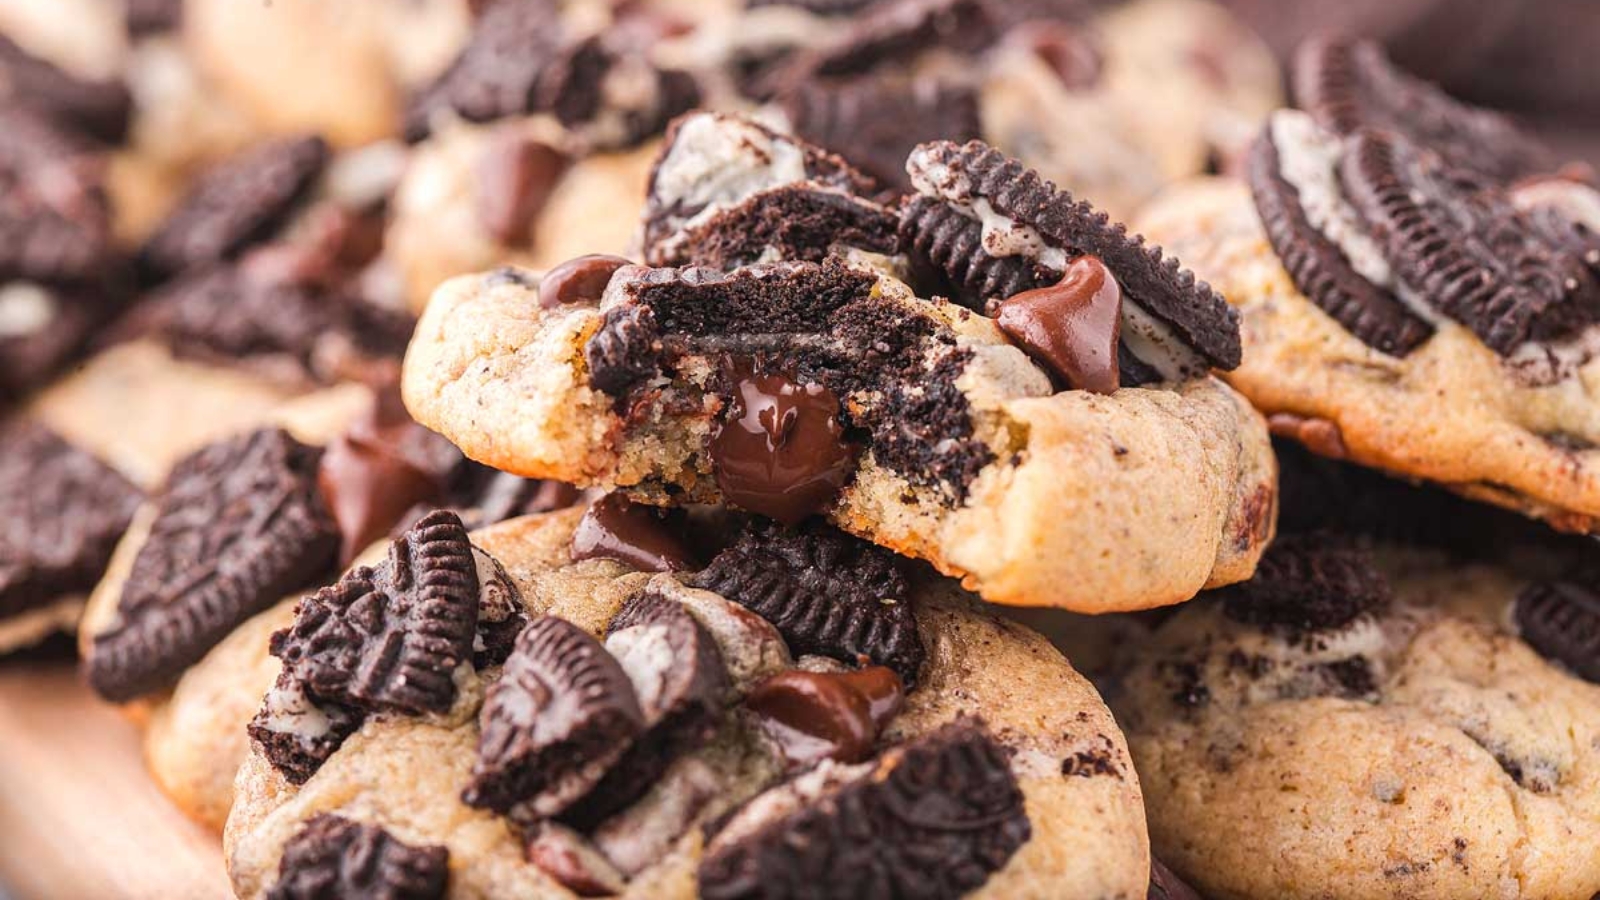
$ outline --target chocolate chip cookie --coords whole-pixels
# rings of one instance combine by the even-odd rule
[[[577,535],[594,511],[573,510],[510,522],[468,535],[448,516],[426,519],[396,542],[374,569],[358,569],[303,602],[270,646],[283,665],[250,726],[254,741],[227,830],[228,867],[240,897],[296,896],[297,884],[364,880],[415,885],[416,896],[751,896],[828,889],[826,896],[1145,896],[1149,867],[1138,788],[1113,722],[1089,686],[1035,634],[982,614],[956,585],[820,524],[793,530],[726,518],[671,526],[653,519],[614,529],[613,550],[576,559]],[[679,541],[695,569],[655,575],[619,561],[616,548],[654,540]],[[518,634],[502,658],[473,660],[472,647],[511,598]],[[802,616],[817,589],[884,598],[869,605]],[[265,656],[258,644],[241,650],[233,675]]]

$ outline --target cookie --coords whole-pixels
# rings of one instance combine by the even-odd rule
[[[130,521],[142,494],[122,475],[86,451],[73,446],[43,424],[15,416],[0,426],[0,522],[5,523],[0,539],[5,562],[0,565],[0,653],[33,643],[55,630],[73,628],[84,599],[107,565],[119,537]]]
[[[1570,675],[1553,646],[1537,649],[1547,626],[1564,620],[1550,596],[1502,568],[1383,548],[1380,567],[1346,558],[1337,575],[1308,555],[1332,552],[1315,540],[1298,547],[1299,567],[1263,564],[1264,580],[1248,583],[1257,611],[1310,594],[1319,610],[1341,595],[1355,617],[1313,615],[1286,630],[1278,617],[1237,616],[1238,596],[1202,597],[1159,625],[1149,640],[1127,647],[1117,709],[1144,785],[1155,853],[1204,896],[1321,897],[1590,896],[1600,885],[1600,868],[1590,851],[1600,825],[1595,799],[1595,713],[1600,710],[1600,686]],[[1393,588],[1392,603],[1374,606],[1370,598],[1374,584]],[[1541,850],[1536,859],[1523,852],[1533,832]],[[1583,635],[1581,612],[1565,626]],[[1276,861],[1270,867],[1250,863],[1264,853]],[[1302,828],[1306,815],[1315,817],[1317,828]]]
[[[946,655],[928,660],[917,687],[902,689],[887,670],[796,655],[767,620],[712,591],[688,587],[678,574],[651,575],[610,560],[572,561],[570,546],[580,514],[577,510],[509,522],[470,536],[478,552],[512,575],[529,621],[507,663],[464,673],[455,705],[445,714],[372,713],[302,785],[291,784],[259,746],[246,763],[227,835],[229,871],[240,897],[264,896],[297,876],[309,849],[300,837],[338,816],[409,848],[444,848],[450,861],[444,897],[504,894],[557,897],[602,890],[625,896],[744,896],[759,888],[794,891],[824,883],[896,896],[1005,896],[1066,889],[1069,896],[1144,897],[1149,867],[1137,788],[1111,719],[1086,683],[1034,634],[983,614],[955,587],[930,575],[914,582],[907,597],[920,631],[939,643]],[[603,791],[625,757],[642,744],[668,748],[662,772],[638,793]],[[714,720],[680,741],[654,744],[649,740],[691,696]],[[854,884],[818,879],[815,867],[836,854],[861,854]],[[788,754],[820,748],[825,756],[798,766]],[[1100,760],[1065,778],[1062,760]],[[319,857],[336,857],[338,841],[324,841]],[[1077,853],[1056,852],[1061,841],[1071,841]]]

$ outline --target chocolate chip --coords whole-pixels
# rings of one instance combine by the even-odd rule
[[[279,879],[266,893],[267,900],[436,900],[445,896],[449,873],[447,847],[431,845],[418,847],[401,842],[383,828],[328,813],[318,813],[286,842],[279,865]]]
[[[629,260],[615,255],[593,254],[571,259],[550,269],[539,282],[538,293],[541,308],[551,309],[566,305],[597,304],[615,272],[622,267],[631,264]]]
[[[593,789],[645,728],[645,718],[626,671],[593,637],[562,619],[546,616],[535,619],[520,635],[498,681],[487,691],[480,719],[482,730],[472,777],[461,798],[466,804],[505,813],[524,808],[540,818],[559,814]]]
[[[1152,858],[1151,874],[1147,900],[1201,900],[1200,895],[1191,887],[1179,878],[1158,859]]]
[[[1093,88],[1100,79],[1103,63],[1099,50],[1084,29],[1061,21],[1034,20],[1012,31],[1006,38],[1007,43],[1014,43],[1032,53],[1049,67],[1068,90],[1078,91]]]
[[[981,134],[977,94],[972,88],[926,77],[896,78],[869,76],[841,82],[804,80],[782,94],[780,101],[795,132],[803,138],[834,151],[883,184],[901,191],[909,188],[904,162],[911,150],[924,141],[939,139],[969,140]]]
[[[694,586],[714,592],[745,607],[775,625],[794,654],[821,654],[853,665],[862,657],[893,670],[907,687],[915,686],[925,655],[912,607],[908,584],[892,553],[828,527],[789,529],[755,523],[693,579]]]
[[[74,77],[49,62],[29,53],[7,36],[0,34],[0,100],[33,109],[65,125],[108,143],[119,143],[126,134],[132,110],[132,98],[126,86],[116,80],[91,81]]]
[[[707,444],[718,489],[728,503],[793,525],[828,507],[854,474],[856,449],[844,436],[838,397],[818,383],[799,383],[783,373],[756,373],[747,368],[736,376],[733,397]]]
[[[1000,303],[995,321],[1007,335],[1069,387],[1110,395],[1120,387],[1117,357],[1121,318],[1121,291],[1115,279],[1100,260],[1092,256],[1081,256],[1071,262],[1059,283],[1014,295]]]
[[[769,737],[775,742],[792,766],[806,768],[825,759],[846,763],[858,763],[872,756],[879,734],[905,702],[901,679],[891,670],[879,665],[846,672],[813,672],[796,669],[774,675],[755,687],[746,698],[745,705],[759,717]]]
[[[615,560],[643,571],[659,572],[693,570],[698,565],[683,535],[685,524],[681,513],[675,516],[671,511],[633,503],[621,494],[613,492],[592,503],[576,527],[572,540],[572,558],[576,561],[599,558]]]
[[[98,582],[113,551],[141,499],[139,490],[121,475],[85,451],[71,445],[47,427],[32,420],[16,418],[0,422],[0,618],[38,608],[72,595],[87,594]]]
[[[1394,356],[1405,356],[1432,336],[1433,328],[1389,291],[1374,284],[1356,270],[1340,248],[1309,221],[1297,189],[1285,179],[1272,125],[1267,126],[1251,147],[1245,171],[1262,225],[1275,253],[1301,292],[1354,336],[1375,349]]]
[[[512,133],[493,136],[479,159],[476,200],[479,220],[495,240],[504,246],[529,246],[534,240],[534,226],[538,216],[554,192],[568,166],[568,158],[550,145],[521,134]]]
[[[387,558],[376,567],[357,566],[336,583],[300,600],[293,625],[272,635],[271,652],[283,661],[284,669],[315,699],[372,711],[391,711],[415,715],[448,712],[457,697],[456,668],[470,663],[481,595],[477,558],[458,515],[442,510],[427,515],[391,546]]]
[[[685,234],[673,252],[657,255],[657,264],[704,266],[725,271],[771,259],[821,262],[838,246],[854,247],[876,253],[895,253],[898,218],[882,205],[809,182],[782,186],[756,193],[737,205],[721,211]]]
[[[296,204],[307,195],[332,155],[327,143],[316,136],[301,136],[267,142],[219,164],[204,173],[144,245],[142,259],[155,275],[164,276],[234,257],[247,246],[268,239],[281,227]]]
[[[960,897],[984,884],[1032,836],[1023,796],[1001,746],[978,720],[962,719],[886,752],[849,782],[800,798],[803,805],[774,819],[741,827],[738,817],[710,846],[697,871],[701,896],[709,900],[803,894],[820,898],[874,897]]]
[[[129,700],[166,687],[239,624],[331,567],[339,541],[336,527],[315,486],[319,451],[298,442],[282,429],[264,429],[208,445],[177,462],[162,491],[148,535],[134,558],[111,627],[96,636],[86,665],[89,682],[101,696],[116,703]]]
[[[1373,565],[1370,555],[1353,542],[1331,534],[1283,535],[1268,548],[1251,580],[1212,592],[1222,598],[1225,615],[1242,623],[1285,629],[1291,634],[1340,629],[1360,616],[1383,609],[1391,599],[1390,586]]]
[[[1514,616],[1521,638],[1545,657],[1559,662],[1580,677],[1600,684],[1600,571],[1592,566],[1579,566],[1560,579],[1537,583],[1524,590],[1515,603]]]

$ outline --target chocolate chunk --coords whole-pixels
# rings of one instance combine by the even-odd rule
[[[981,133],[977,94],[972,88],[929,78],[888,78],[868,76],[840,82],[805,80],[782,94],[780,101],[795,132],[803,138],[834,151],[883,184],[902,191],[910,187],[903,162],[914,147],[927,140],[948,139],[962,141],[978,137]]]
[[[418,847],[401,842],[383,828],[328,813],[320,813],[308,821],[284,846],[277,882],[265,893],[268,900],[436,900],[445,896],[449,873],[447,847],[433,845]]]
[[[479,15],[466,46],[444,72],[411,99],[405,115],[404,135],[408,141],[419,141],[430,134],[436,117],[447,110],[471,122],[484,122],[533,111],[539,79],[565,41],[559,6],[554,0],[495,0]]]
[[[1297,106],[1313,114],[1321,125],[1343,136],[1367,127],[1396,132],[1440,154],[1454,166],[1464,167],[1501,183],[1548,168],[1549,152],[1500,114],[1459,103],[1434,86],[1394,68],[1376,41],[1329,34],[1306,41],[1297,49],[1292,67],[1292,86]]]
[[[1082,256],[1070,262],[1060,283],[1010,296],[999,305],[995,321],[1008,336],[1070,388],[1105,394],[1115,393],[1119,386],[1118,352],[1121,317],[1121,291],[1114,277],[1095,256]]]
[[[775,625],[794,654],[818,654],[854,664],[862,657],[893,670],[908,687],[916,685],[925,654],[912,607],[907,582],[892,553],[828,527],[789,529],[755,523],[693,579],[694,586],[714,592],[745,607]]]
[[[684,539],[685,519],[681,512],[633,503],[620,493],[612,493],[598,499],[590,505],[574,530],[571,552],[574,561],[601,558],[614,560],[643,571],[658,572],[691,570],[698,567],[692,551]]]
[[[1179,878],[1158,859],[1152,858],[1152,868],[1147,900],[1201,900],[1200,895],[1191,887]]]
[[[480,719],[482,730],[472,777],[461,798],[466,804],[505,813],[522,808],[541,818],[559,814],[592,790],[645,728],[645,718],[628,675],[598,641],[571,623],[547,615],[534,620],[520,635],[498,681],[487,691]]]
[[[1339,171],[1352,203],[1370,228],[1398,277],[1444,314],[1467,326],[1493,350],[1505,356],[1527,341],[1561,338],[1600,318],[1600,286],[1581,260],[1544,240],[1503,193],[1463,171],[1447,168],[1440,157],[1422,150],[1396,134],[1364,130],[1350,139]]]
[[[416,715],[448,712],[457,697],[456,668],[471,661],[480,597],[480,579],[476,557],[458,515],[442,510],[427,515],[391,545],[388,557],[377,567],[357,566],[336,583],[300,600],[293,625],[272,635],[271,652],[283,661],[284,670],[315,699],[372,711],[389,711]]]
[[[493,136],[479,159],[476,200],[479,220],[494,239],[504,245],[529,246],[534,240],[534,225],[538,216],[554,192],[569,164],[567,157],[552,146],[522,134],[512,133]]]
[[[282,429],[263,429],[206,446],[176,463],[161,494],[149,533],[134,559],[111,627],[96,636],[86,665],[89,683],[106,699],[121,703],[166,687],[239,624],[327,570],[335,560],[338,530],[315,485],[320,450],[301,444]]]
[[[1545,657],[1561,663],[1578,676],[1592,682],[1600,683],[1600,569],[1589,565],[1576,567],[1561,579],[1537,583],[1524,590],[1515,603],[1514,616],[1521,638]]]
[[[719,492],[729,504],[794,525],[829,506],[856,471],[856,447],[845,437],[838,396],[818,383],[800,383],[785,374],[756,372],[744,365],[735,372],[733,395],[707,446]]]
[[[1224,614],[1241,623],[1283,629],[1292,634],[1340,629],[1364,614],[1380,611],[1391,601],[1391,590],[1386,580],[1374,567],[1370,556],[1355,543],[1331,534],[1283,535],[1268,548],[1251,580],[1211,592],[1222,598]]]
[[[623,266],[630,265],[630,261],[622,257],[602,254],[592,254],[571,259],[552,268],[540,280],[538,288],[539,302],[542,308],[551,309],[566,305],[585,304],[598,304],[614,273]]]
[[[125,0],[124,11],[126,29],[129,35],[136,37],[174,31],[182,24],[183,0]]]
[[[232,258],[248,245],[267,240],[285,222],[294,206],[307,195],[330,158],[330,148],[319,136],[304,136],[274,140],[250,149],[206,171],[147,241],[141,254],[152,273],[163,277],[192,268]]]
[[[771,259],[822,262],[839,244],[885,254],[896,252],[898,218],[886,208],[874,202],[811,183],[797,183],[758,192],[737,205],[720,211],[690,232],[665,264],[703,266],[725,271]]]
[[[120,474],[86,452],[71,445],[42,424],[20,417],[0,423],[0,618],[47,605],[72,595],[85,594],[95,586],[141,498],[139,491]]]
[[[1247,177],[1266,236],[1287,272],[1304,295],[1365,344],[1390,355],[1404,356],[1431,337],[1434,329],[1385,288],[1377,286],[1357,272],[1340,248],[1309,222],[1297,190],[1282,175],[1279,153],[1270,124],[1252,145],[1247,162]]]
[[[997,229],[990,253],[1008,251],[1026,257],[1037,266],[1036,272],[1052,271],[1047,283],[1060,278],[1068,261],[1081,255],[1096,255],[1111,271],[1124,292],[1123,341],[1139,358],[1171,379],[1200,375],[1207,366],[1232,370],[1242,360],[1238,315],[1220,295],[1173,259],[1086,202],[1078,201],[1015,160],[976,140],[963,145],[942,140],[916,148],[906,166],[919,193],[951,205],[970,218],[978,218],[973,206],[984,200],[995,214],[1011,221],[1010,229]],[[1016,270],[997,277],[976,277],[969,267],[950,266],[948,257],[941,268],[957,283],[1017,284]],[[927,243],[918,236],[923,227],[936,221],[903,216],[901,240],[911,250]]]
[[[126,133],[132,109],[132,98],[126,86],[116,81],[91,81],[74,77],[47,61],[30,54],[7,36],[0,34],[0,100],[33,109],[69,127],[108,143],[119,143]]]
[[[1032,835],[1022,793],[1009,766],[1006,751],[977,720],[962,719],[886,752],[858,777],[773,820],[738,829],[738,820],[712,843],[697,872],[701,896],[708,900],[799,895],[815,897],[958,898],[984,884]]]
[[[103,164],[87,142],[27,108],[0,105],[0,282],[18,279],[56,283],[67,282],[101,285],[117,272],[111,233],[110,205],[103,185]]]
[[[796,669],[774,675],[755,687],[746,699],[746,706],[756,713],[766,731],[792,766],[805,768],[827,758],[842,763],[858,763],[873,755],[879,734],[905,702],[901,679],[891,670],[879,665],[846,672],[815,672]]]

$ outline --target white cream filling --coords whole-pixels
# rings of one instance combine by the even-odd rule
[[[50,292],[38,285],[30,282],[12,282],[0,286],[0,338],[18,338],[35,334],[47,327],[59,312],[57,302]]]
[[[264,727],[272,732],[291,735],[304,740],[311,741],[325,736],[331,732],[331,722],[327,715],[306,696],[299,681],[295,679],[284,679],[269,690],[263,701],[262,718]]]
[[[736,119],[704,112],[682,122],[659,165],[651,187],[652,199],[661,209],[682,208],[697,211],[678,227],[680,232],[708,220],[718,212],[763,189],[807,180],[804,152],[793,142],[775,138],[769,132]]]
[[[648,724],[653,724],[663,716],[662,701],[667,689],[668,674],[675,666],[673,650],[668,638],[668,629],[660,625],[639,625],[615,631],[605,639],[605,648],[616,660],[630,680]]]

